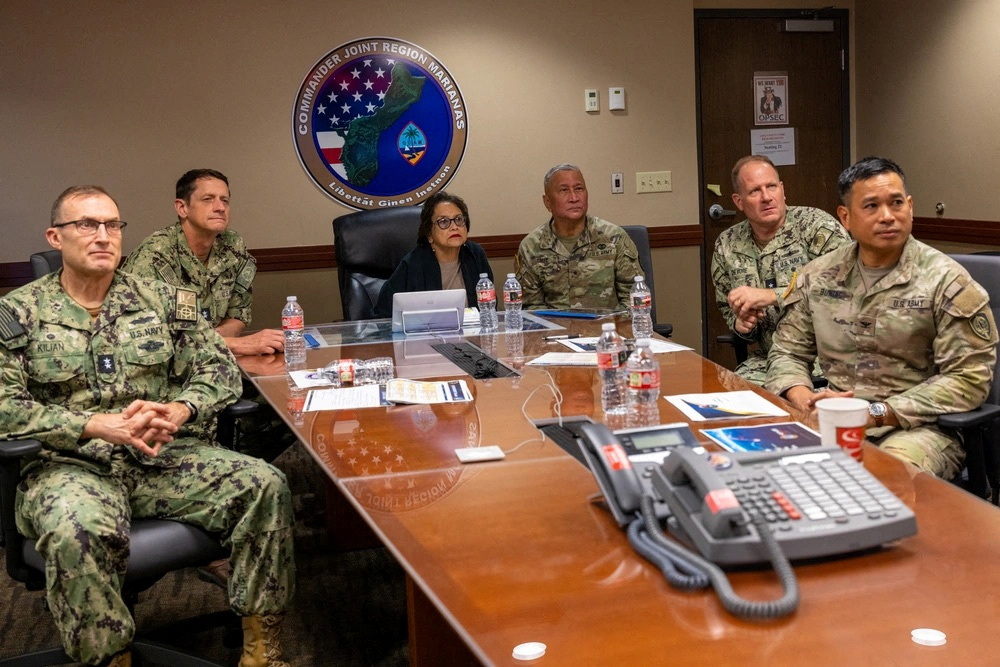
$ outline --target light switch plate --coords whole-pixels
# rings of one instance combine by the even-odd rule
[[[585,89],[585,112],[598,112],[600,107],[599,102],[599,95],[597,89]]]

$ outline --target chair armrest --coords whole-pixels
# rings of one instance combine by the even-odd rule
[[[0,459],[20,459],[34,454],[40,451],[42,446],[38,440],[32,439],[26,439],[24,440],[0,440]]]
[[[937,421],[938,425],[947,428],[962,429],[970,427],[985,425],[1000,418],[1000,405],[988,404],[984,404],[978,408],[966,412],[940,415]]]
[[[0,546],[16,543],[17,537],[15,522],[15,503],[17,486],[20,480],[20,471],[25,459],[33,456],[43,448],[38,440],[26,439],[24,440],[0,440]],[[13,577],[15,572],[21,572],[23,565],[21,554],[14,555],[9,553],[6,558],[8,571]]]
[[[746,360],[749,354],[748,347],[748,341],[732,333],[719,335],[716,338],[716,342],[722,344],[727,344],[732,346],[734,350],[736,358],[738,364]]]
[[[653,327],[654,332],[665,338],[669,338],[672,334],[673,329],[672,324],[666,323],[662,323],[658,324],[654,324]]]
[[[219,419],[230,419],[247,415],[257,410],[260,406],[257,402],[244,398],[240,398],[234,403],[224,408],[219,414]]]

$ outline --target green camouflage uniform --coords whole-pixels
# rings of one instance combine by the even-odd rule
[[[202,263],[191,251],[180,222],[153,233],[130,254],[123,266],[124,271],[197,291],[201,314],[216,328],[224,319],[232,318],[249,325],[251,321],[252,285],[256,272],[256,263],[239,234],[228,229],[215,239],[207,264]],[[297,439],[268,404],[247,385],[244,392],[261,405],[254,413],[238,420],[236,449],[271,461]]]
[[[774,335],[765,388],[780,395],[795,385],[808,385],[813,359],[817,360],[833,391],[853,390],[856,396],[871,401],[884,401],[898,418],[902,428],[885,427],[869,429],[868,436],[885,450],[930,472],[950,480],[960,469],[964,454],[957,437],[936,427],[937,415],[966,411],[981,406],[989,391],[996,360],[997,333],[986,293],[961,266],[943,254],[910,237],[897,265],[866,293],[858,264],[856,242],[816,259],[799,272],[793,291],[785,297],[785,310]]]
[[[717,304],[730,330],[736,335],[751,343],[757,343],[756,349],[750,349],[748,358],[737,367],[736,373],[761,386],[766,378],[767,356],[778,317],[784,302],[783,297],[797,270],[813,259],[850,242],[850,236],[839,222],[825,211],[809,207],[788,207],[784,224],[762,250],[754,241],[749,221],[745,220],[722,232],[716,240],[712,261],[712,272]],[[726,299],[731,291],[740,286],[774,289],[777,304],[767,308],[764,316],[749,334],[741,334],[735,331],[735,316]]]
[[[206,443],[187,425],[155,457],[95,438],[80,440],[85,426],[94,414],[119,412],[137,398],[159,402],[189,400],[197,409],[197,422],[213,421],[219,410],[239,397],[240,381],[236,363],[220,338],[197,312],[194,293],[117,271],[99,316],[95,321],[61,289],[59,271],[0,298],[0,438],[36,438],[44,444],[40,456],[25,467],[17,498],[17,529],[32,539],[46,563],[47,599],[68,656],[93,665],[127,647],[134,633],[134,623],[119,593],[129,551],[129,527],[131,518],[160,517],[179,519],[220,535],[223,545],[231,549],[229,595],[233,610],[240,615],[281,613],[288,606],[294,587],[291,496],[283,474],[263,461]]]
[[[521,241],[516,258],[517,277],[522,287],[523,308],[528,309],[548,308],[557,309],[627,309],[634,276],[642,274],[635,245],[624,230],[610,222],[588,215],[584,229],[575,244],[573,252],[569,253],[554,233],[552,220],[531,232]]]

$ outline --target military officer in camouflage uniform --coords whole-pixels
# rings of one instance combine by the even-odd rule
[[[785,292],[797,270],[816,257],[850,242],[850,238],[839,222],[825,211],[809,207],[786,207],[783,185],[770,158],[754,155],[741,158],[732,169],[733,202],[748,218],[721,233],[716,241],[712,261],[712,272],[717,304],[730,330],[756,347],[736,369],[736,373],[756,384],[763,384],[766,376],[767,356]]]
[[[837,214],[856,241],[822,256],[803,268],[785,298],[785,310],[775,333],[769,360],[766,387],[803,409],[813,410],[816,400],[831,396],[855,396],[871,401],[867,435],[882,448],[928,472],[949,479],[959,473],[964,454],[956,435],[936,427],[937,415],[971,410],[982,404],[990,389],[996,358],[997,335],[986,292],[954,260],[911,237],[913,210],[900,166],[885,158],[866,158],[843,172],[838,183],[842,201]],[[830,388],[814,394],[808,379],[813,360],[817,358]]]
[[[634,276],[642,274],[635,245],[623,229],[588,213],[588,193],[584,179],[578,167],[565,163],[551,168],[545,177],[543,203],[552,216],[549,221],[526,236],[521,242],[515,261],[517,277],[522,287],[523,307],[527,309],[549,308],[556,309],[626,309]]]
[[[17,498],[17,529],[34,540],[46,564],[47,599],[68,656],[88,664],[129,665],[134,623],[119,593],[129,551],[129,527],[132,517],[175,518],[218,534],[231,552],[232,574],[228,589],[232,610],[243,616],[247,645],[240,666],[286,665],[273,650],[280,615],[287,609],[294,587],[291,495],[282,473],[266,463],[199,440],[188,427],[213,420],[220,409],[240,396],[240,377],[232,355],[196,308],[195,293],[118,271],[123,224],[113,198],[96,185],[69,188],[56,200],[46,240],[62,253],[63,269],[0,298],[0,438],[36,438],[43,443],[42,453],[25,467]]]
[[[129,272],[196,291],[202,314],[223,338],[231,351],[237,355],[274,354],[283,350],[283,334],[280,330],[266,329],[247,335],[240,335],[251,321],[252,285],[256,272],[256,263],[239,234],[229,229],[230,193],[227,176],[210,168],[187,171],[177,182],[174,206],[178,217],[178,223],[151,235],[130,254],[122,268]],[[270,407],[262,402],[262,407],[249,417],[240,419],[237,449],[270,461],[294,442],[295,438]]]

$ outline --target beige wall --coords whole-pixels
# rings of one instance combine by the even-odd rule
[[[1000,168],[1000,133],[997,114],[1000,109],[1000,3],[989,0],[960,0],[946,3],[929,0],[883,0],[857,3],[856,29],[857,155],[879,154],[893,158],[905,169],[917,216],[934,217],[936,201],[946,203],[945,218],[997,220],[994,176]]]

